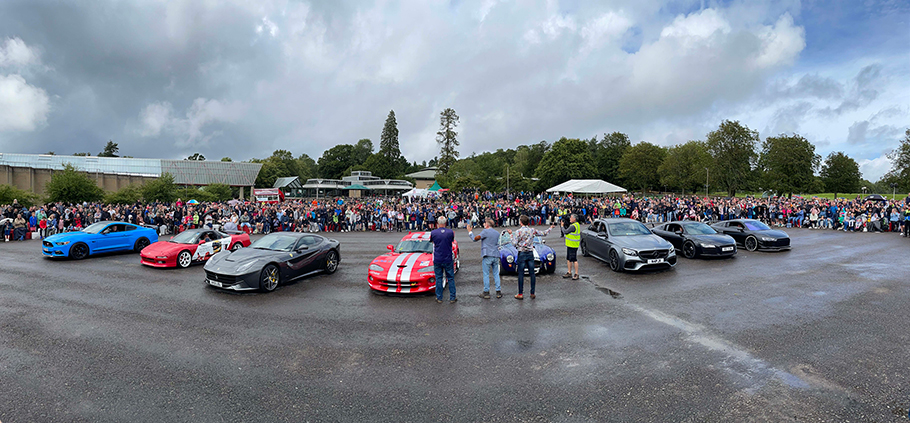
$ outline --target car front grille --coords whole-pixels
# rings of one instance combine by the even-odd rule
[[[668,257],[669,253],[669,250],[653,250],[649,251],[640,251],[638,256],[644,259],[660,259]]]
[[[210,280],[228,284],[236,283],[240,277],[237,276],[225,275],[214,273],[215,272],[206,271],[206,278]]]

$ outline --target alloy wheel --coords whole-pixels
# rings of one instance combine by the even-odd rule
[[[70,257],[76,260],[80,260],[85,258],[88,254],[88,247],[84,244],[79,243],[71,247],[70,253]]]
[[[273,265],[267,265],[262,271],[260,282],[261,288],[265,291],[270,292],[276,289],[279,282],[280,275],[277,267]]]
[[[747,237],[744,243],[747,250],[751,252],[756,250],[758,246],[758,242],[756,238],[754,236],[751,236]]]
[[[615,272],[617,272],[621,271],[618,255],[615,250],[611,250],[610,255],[610,262],[609,262],[611,270]]]
[[[182,268],[186,268],[190,266],[192,259],[191,254],[187,251],[182,251],[178,256],[177,261],[178,265]]]
[[[338,255],[334,250],[330,250],[327,254],[326,259],[326,269],[325,267],[326,272],[330,274],[336,272],[338,265]]]
[[[683,253],[686,258],[691,259],[695,257],[696,255],[696,249],[694,243],[690,242],[686,242],[683,246]]]

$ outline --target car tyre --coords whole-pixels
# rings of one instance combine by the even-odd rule
[[[583,257],[589,257],[590,255],[588,251],[586,243],[583,240],[580,245],[580,249]]]
[[[745,247],[748,251],[753,252],[757,250],[758,248],[758,241],[756,237],[752,235],[750,235],[745,239],[744,244]]]
[[[683,255],[688,259],[693,259],[697,256],[696,247],[694,243],[690,241],[686,241],[683,246]]]
[[[231,246],[230,251],[233,252],[239,250],[241,247],[242,249],[242,244],[238,242],[236,243],[235,243]]]
[[[261,272],[260,279],[260,290],[267,292],[271,292],[275,290],[280,282],[280,273],[278,267],[273,264],[270,264],[265,266]]]
[[[177,266],[181,268],[187,268],[191,265],[192,261],[192,257],[191,253],[187,250],[183,250],[178,254],[176,262]]]
[[[75,260],[81,260],[85,258],[89,255],[89,251],[87,245],[83,243],[77,243],[71,247],[69,253],[69,257]]]
[[[617,252],[615,250],[611,250],[609,254],[609,265],[611,270],[615,272],[621,272],[622,270]]]
[[[334,250],[328,250],[330,251],[326,254],[325,271],[328,274],[332,274],[337,270],[339,262],[338,253]]]
[[[134,251],[137,252],[141,252],[144,248],[149,246],[150,242],[147,238],[143,237],[137,240],[134,245]]]

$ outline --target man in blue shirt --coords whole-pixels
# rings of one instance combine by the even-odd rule
[[[430,239],[434,246],[433,259],[436,282],[436,303],[442,303],[442,297],[445,280],[448,284],[450,296],[449,301],[453,304],[457,302],[454,274],[453,246],[454,242],[454,232],[446,227],[447,219],[443,216],[439,216],[437,220],[437,229],[433,230],[430,235]]]
[[[500,258],[498,247],[499,234],[496,230],[492,229],[493,221],[491,218],[486,218],[484,224],[484,228],[477,236],[473,233],[471,224],[468,223],[467,228],[470,237],[474,242],[481,241],[482,264],[484,283],[484,287],[481,296],[484,299],[490,299],[490,276],[492,272],[495,283],[496,297],[501,299],[501,283],[499,274]]]

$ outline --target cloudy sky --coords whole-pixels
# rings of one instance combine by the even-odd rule
[[[724,119],[738,120],[766,136],[797,132],[815,143],[820,154],[843,150],[859,161],[866,178],[876,180],[891,167],[884,155],[898,144],[910,120],[910,4],[903,0],[662,1],[642,0],[582,1],[429,0],[397,1],[184,0],[100,1],[3,0],[0,4],[0,152],[73,154],[84,150],[96,155],[109,138],[120,144],[121,153],[138,157],[181,158],[198,151],[213,160],[227,155],[237,160],[267,156],[278,147],[318,158],[327,147],[364,138],[378,140],[389,109],[397,113],[402,151],[409,160],[426,161],[437,153],[438,112],[450,106],[461,116],[460,137],[462,155],[566,136],[584,138],[619,130],[634,139],[665,145],[703,138]]]

